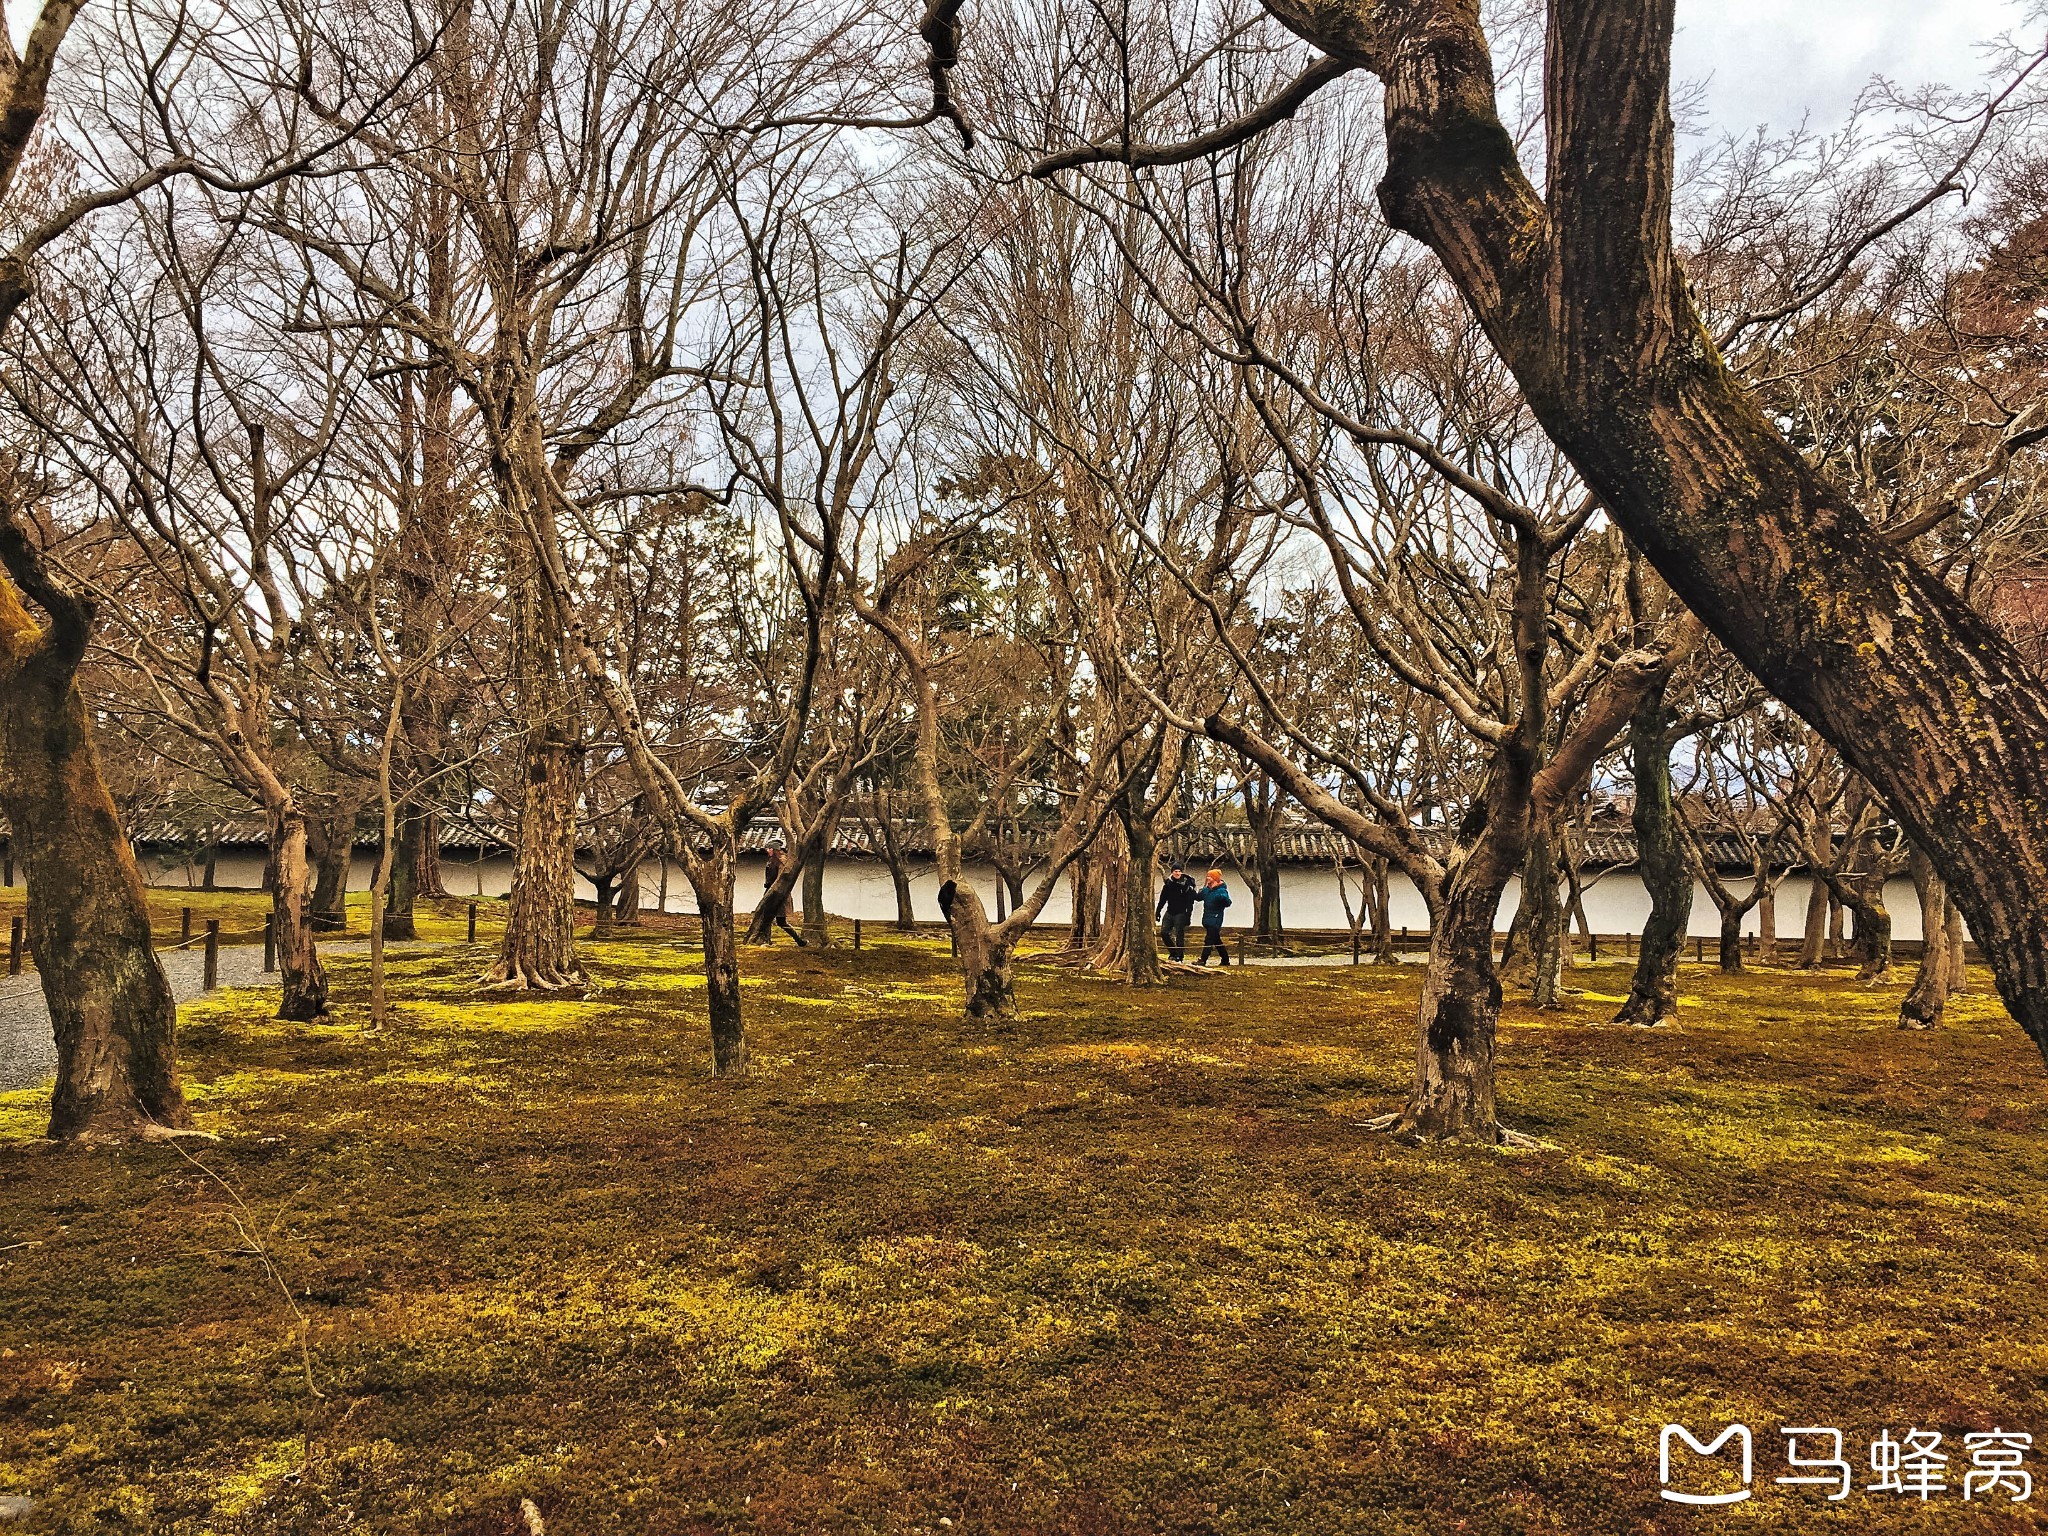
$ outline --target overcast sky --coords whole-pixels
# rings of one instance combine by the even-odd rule
[[[1908,87],[1934,79],[1965,87],[1982,75],[1974,44],[2022,25],[2027,7],[2012,0],[1679,0],[1675,68],[1678,79],[1706,81],[1708,112],[1716,126],[1742,134],[1762,122],[1789,128],[1808,113],[1816,130],[1829,130],[1840,123],[1871,74],[1883,74]]]

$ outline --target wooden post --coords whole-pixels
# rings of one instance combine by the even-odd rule
[[[1238,964],[1241,968],[1244,964],[1246,952],[1245,930],[1240,930],[1237,936]]]
[[[1597,962],[1599,958],[1598,932],[1589,932],[1588,938],[1589,942],[1589,956],[1591,961]]]
[[[1696,963],[1703,963],[1703,938],[1696,936],[1695,943],[1695,957]]]
[[[477,903],[472,901],[467,904],[467,943],[474,945],[476,941],[477,919]]]
[[[265,914],[263,930],[263,955],[262,970],[265,975],[277,970],[276,947],[275,916],[273,912]]]
[[[188,905],[181,908],[181,921],[180,942],[186,942],[192,938],[193,926],[193,909]]]
[[[853,946],[857,952],[862,948],[862,921],[857,915],[853,920]]]
[[[218,987],[219,922],[216,918],[206,921],[204,937],[203,989],[209,993]]]
[[[1355,928],[1351,935],[1351,963],[1354,967],[1360,964],[1361,950],[1360,933]]]
[[[20,916],[14,916],[11,921],[8,966],[8,975],[17,975],[21,973],[24,941],[24,919]]]

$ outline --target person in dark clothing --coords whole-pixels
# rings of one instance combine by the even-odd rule
[[[771,845],[766,851],[764,892],[772,892],[785,867],[784,853],[780,845]],[[773,924],[788,932],[799,947],[805,947],[803,936],[790,924],[788,917],[788,898],[785,892],[776,902],[772,918]],[[767,938],[772,944],[772,929]]]
[[[1199,897],[1199,890],[1195,883],[1185,872],[1183,864],[1172,864],[1169,877],[1162,887],[1155,905],[1155,916],[1162,917],[1160,935],[1171,960],[1184,963],[1186,939],[1194,906]]]
[[[1202,922],[1204,943],[1198,964],[1206,966],[1210,952],[1214,950],[1223,966],[1229,966],[1229,957],[1222,936],[1225,911],[1231,904],[1231,897],[1220,870],[1209,869],[1199,896],[1203,906]]]

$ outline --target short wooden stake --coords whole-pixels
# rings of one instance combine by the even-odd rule
[[[181,921],[180,942],[186,942],[192,938],[193,928],[193,909],[189,906],[184,906],[181,910]]]
[[[216,989],[218,984],[219,934],[220,925],[218,920],[206,920],[204,937],[203,990],[210,992]]]
[[[263,956],[262,969],[264,974],[272,973],[277,969],[276,948],[275,913],[265,913],[263,931]]]
[[[8,975],[17,975],[21,973],[23,964],[24,920],[21,916],[14,916],[11,921],[8,967]]]
[[[1360,934],[1354,929],[1351,935],[1351,965],[1356,966],[1360,963],[1361,949]]]
[[[853,946],[858,952],[862,947],[862,923],[860,917],[854,917],[853,922]]]
[[[476,943],[477,919],[477,904],[473,901],[467,905],[467,942],[472,945]]]

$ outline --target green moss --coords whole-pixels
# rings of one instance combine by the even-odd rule
[[[247,1217],[175,1149],[74,1152],[41,1144],[41,1096],[0,1095],[0,1247],[0,1320],[0,1488],[44,1499],[25,1531],[497,1533],[531,1497],[554,1532],[912,1532],[1074,1532],[1636,1533],[1681,1529],[1655,1495],[1656,1429],[1668,1418],[1758,1425],[1762,1455],[1777,1423],[2035,1429],[2048,1380],[2048,1305],[2037,1258],[2048,1235],[2048,1105],[2039,1062],[1983,985],[1932,1035],[1892,1029],[1900,987],[1864,989],[1841,973],[1725,976],[1687,967],[1682,1023],[1650,1032],[1607,1027],[1624,969],[1575,970],[1582,993],[1556,1014],[1510,1006],[1502,1030],[1503,1113],[1559,1150],[1526,1156],[1397,1146],[1358,1127],[1399,1100],[1409,1066],[1414,970],[1242,971],[1142,992],[1026,966],[1015,1026],[964,1026],[942,940],[889,938],[860,952],[746,952],[753,1081],[710,1080],[698,956],[659,933],[585,948],[593,995],[522,1002],[477,994],[475,955],[440,952],[394,964],[392,1027],[278,1025],[254,992],[185,1009],[185,1077],[217,1144],[191,1153],[240,1191]],[[1726,1522],[1745,1531],[2035,1530],[2029,1508],[1896,1510],[1862,1493],[1838,1510],[1769,1487]],[[247,1242],[253,1231],[304,1312],[319,1399],[304,1390],[294,1316]],[[363,962],[334,964],[344,1019],[361,1019]]]

